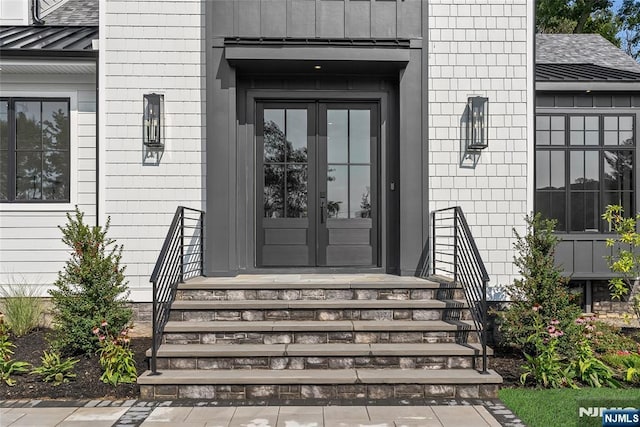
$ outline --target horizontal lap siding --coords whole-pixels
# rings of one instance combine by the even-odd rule
[[[0,284],[24,283],[43,286],[43,291],[54,282],[68,257],[68,250],[61,240],[62,235],[58,227],[66,223],[66,213],[74,211],[71,205],[70,210],[48,209],[45,204],[35,204],[31,206],[22,204],[19,211],[15,210],[15,205],[4,207],[0,204]],[[95,225],[96,153],[96,116],[95,75],[23,74],[18,75],[2,74],[2,87],[0,95],[51,97],[64,96],[68,93],[73,93],[77,100],[77,106],[71,105],[72,113],[76,115],[76,125],[72,130],[72,145],[75,149],[77,157],[77,179],[71,182],[71,191],[80,210],[84,212],[87,223]]]
[[[429,185],[430,209],[437,209],[459,204],[463,209],[491,277],[492,285],[505,285],[513,280],[517,273],[512,263],[513,251],[513,228],[524,230],[524,217],[527,213],[527,90],[527,63],[534,58],[527,58],[527,33],[533,31],[528,27],[527,0],[458,0],[452,1],[434,0],[429,2]],[[474,168],[461,165],[461,120],[468,96],[489,97],[489,147],[482,151]]]
[[[205,86],[204,1],[109,1],[100,4],[105,8],[100,44],[104,62],[105,81],[104,142],[105,146],[104,171],[104,215],[111,217],[111,236],[124,246],[123,259],[133,298],[140,301],[150,301],[150,288],[149,279],[177,205],[201,209],[204,205],[203,182],[205,174],[204,154],[205,114]],[[165,145],[160,162],[156,165],[143,165],[142,123],[143,95],[152,92],[164,94],[165,121],[163,138]]]

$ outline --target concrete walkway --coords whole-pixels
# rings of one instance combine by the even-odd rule
[[[147,402],[141,401],[113,402],[109,401],[69,402],[69,406],[65,406],[65,402],[47,401],[0,401],[0,427],[16,427],[20,426],[37,427],[101,427],[124,426],[161,427],[378,427],[414,427],[515,426],[522,425],[499,401],[469,402],[458,404],[454,401],[436,405],[412,406],[249,406],[227,407],[211,406],[212,402]]]

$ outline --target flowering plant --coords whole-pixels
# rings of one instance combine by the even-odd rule
[[[136,381],[137,377],[137,371],[133,352],[130,348],[130,344],[131,340],[129,335],[130,327],[124,328],[118,335],[114,335],[109,332],[107,320],[103,320],[100,325],[93,328],[92,333],[98,337],[99,345],[98,353],[100,357],[100,363],[104,372],[100,379],[105,383],[115,386],[121,383],[132,383]]]
[[[532,379],[537,386],[556,388],[567,386],[577,388],[572,380],[573,374],[572,370],[566,365],[564,358],[560,356],[557,348],[564,333],[559,327],[560,321],[553,319],[546,325],[539,312],[542,307],[539,305],[533,306],[533,325],[535,332],[529,336],[527,341],[530,345],[526,347],[529,350],[524,351],[526,362],[523,366],[524,371],[520,378],[522,384],[525,384],[528,378]]]

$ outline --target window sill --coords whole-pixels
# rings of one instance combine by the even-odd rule
[[[605,232],[576,232],[572,233],[560,232],[553,233],[563,241],[578,240],[591,241],[596,240],[600,240],[604,241],[608,238],[613,238],[617,235],[615,233]]]
[[[26,203],[7,202],[3,203],[0,203],[0,212],[61,212],[74,211],[76,203],[71,202],[61,203]]]

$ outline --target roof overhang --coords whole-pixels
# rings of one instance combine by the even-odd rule
[[[409,40],[362,40],[342,42],[318,39],[303,40],[291,39],[270,40],[260,39],[251,40],[241,39],[226,39],[224,45],[224,57],[233,66],[242,70],[252,70],[262,72],[280,72],[285,71],[289,73],[310,72],[343,72],[356,73],[360,72],[379,73],[394,72],[406,66],[410,59],[410,50],[412,46]]]

